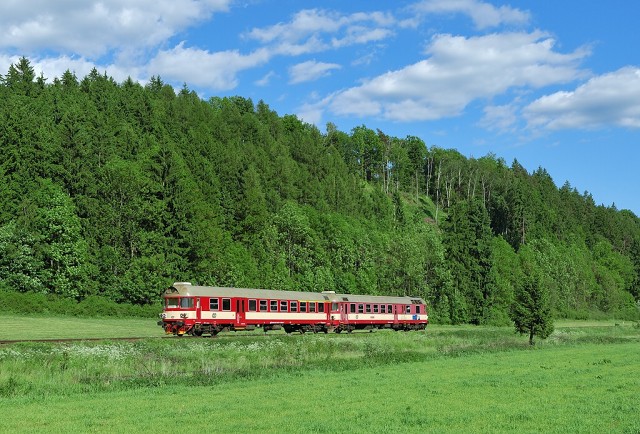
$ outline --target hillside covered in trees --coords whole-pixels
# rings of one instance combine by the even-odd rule
[[[530,174],[516,161],[510,164],[493,154],[476,159],[430,145],[416,137],[391,137],[367,125],[343,133],[330,123],[324,132],[290,115],[279,116],[264,102],[239,97],[202,99],[186,87],[177,92],[154,76],[145,87],[129,79],[121,84],[95,70],[82,79],[70,72],[51,80],[36,75],[25,57],[0,77],[0,289],[55,294],[77,300],[96,294],[122,303],[145,304],[156,302],[162,290],[173,281],[183,280],[212,285],[372,294],[408,294],[422,296],[430,302],[432,319],[442,323],[507,324],[515,291],[532,275],[539,276],[548,294],[555,317],[611,316],[638,319],[640,294],[640,220],[632,212],[596,205],[590,194],[577,192],[568,182],[559,189],[543,167]]]

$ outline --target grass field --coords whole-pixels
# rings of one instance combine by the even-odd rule
[[[123,320],[119,318],[88,318],[65,316],[55,316],[47,317],[43,316],[29,317],[18,315],[2,315],[4,327],[0,328],[0,340],[15,340],[97,338],[136,337],[145,337],[162,336],[162,329],[157,324],[156,320],[139,318]]]
[[[23,343],[0,347],[0,404],[3,410],[0,432],[145,432],[161,430],[196,432],[356,432],[640,432],[640,377],[638,371],[640,328],[630,325],[613,326],[598,324],[561,326],[551,337],[532,348],[509,328],[455,327],[431,327],[425,332],[401,333],[386,332],[345,335],[234,335],[212,339],[154,339],[135,342]]]

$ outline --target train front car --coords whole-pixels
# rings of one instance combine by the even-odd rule
[[[185,282],[178,282],[164,292],[164,309],[161,315],[162,320],[158,324],[162,326],[166,333],[181,336],[185,334],[200,336],[204,334],[214,336],[222,331],[237,331],[261,328],[265,331],[283,329],[289,333],[293,331],[308,332],[328,331],[331,325],[328,319],[328,297],[323,294],[304,292],[241,288],[198,286]]]
[[[176,282],[170,287],[166,289],[163,295],[164,306],[163,311],[160,315],[161,319],[157,324],[162,326],[166,333],[181,336],[185,334],[192,333],[197,319],[196,300],[191,291],[191,284],[188,282]]]

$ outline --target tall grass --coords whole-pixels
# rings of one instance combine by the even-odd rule
[[[539,432],[633,432],[640,431],[637,365],[636,359],[640,330],[633,327],[598,327],[591,340],[589,328],[565,329],[561,338],[550,340],[531,349],[524,338],[515,337],[509,329],[434,328],[424,333],[394,333],[252,337],[225,339],[179,339],[83,344],[21,344],[0,348],[1,404],[3,408],[2,429],[8,432],[143,432],[164,431],[211,432],[310,433]],[[493,336],[502,344],[490,345]]]
[[[433,327],[425,332],[400,332],[356,333],[349,335],[228,335],[216,339],[204,338],[195,339],[185,338],[151,339],[132,342],[114,341],[59,343],[20,343],[0,348],[0,397],[64,395],[124,390],[142,387],[154,387],[171,385],[208,386],[245,378],[254,379],[291,374],[313,370],[340,372],[369,367],[467,357],[471,355],[529,350],[527,340],[515,335],[510,328],[448,327]],[[640,329],[633,327],[607,327],[603,328],[573,328],[559,329],[546,341],[538,345],[537,350],[555,347],[571,347],[587,344],[614,344],[640,341]]]

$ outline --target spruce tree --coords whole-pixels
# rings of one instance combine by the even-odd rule
[[[523,259],[524,276],[520,284],[516,286],[514,300],[511,311],[511,316],[514,323],[516,332],[522,335],[529,334],[529,344],[534,346],[534,336],[545,340],[554,330],[553,320],[551,314],[551,306],[549,292],[543,283],[539,271],[535,268],[535,264],[530,264],[526,262],[528,258]]]

